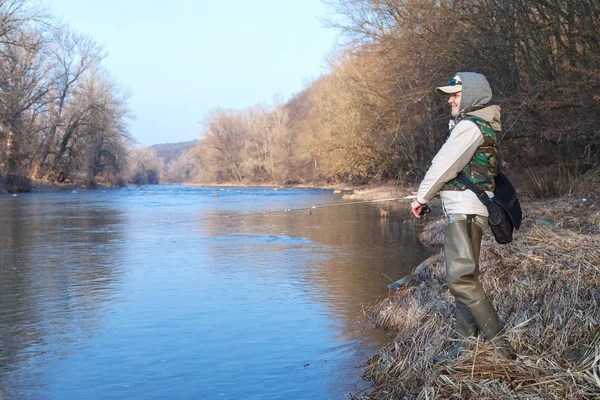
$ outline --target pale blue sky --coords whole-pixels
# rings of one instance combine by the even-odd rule
[[[241,109],[259,103],[272,103],[274,95],[279,94],[286,101],[304,88],[306,84],[327,71],[326,55],[333,49],[337,33],[323,27],[321,19],[325,17],[327,10],[318,0],[195,0],[45,0],[49,10],[76,31],[87,34],[103,46],[108,55],[103,64],[131,93],[129,104],[136,117],[130,124],[130,132],[141,146],[199,139],[202,130],[200,122],[209,110],[219,107]]]

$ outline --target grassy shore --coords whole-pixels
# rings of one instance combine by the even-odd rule
[[[390,297],[368,310],[376,326],[396,333],[396,340],[369,360],[364,376],[374,384],[370,392],[349,394],[352,399],[587,399],[600,398],[600,229],[600,190],[587,187],[587,193],[541,201],[525,201],[523,226],[510,245],[496,245],[489,231],[484,238],[480,263],[482,283],[506,324],[506,335],[519,355],[516,361],[497,358],[492,348],[480,338],[471,340],[471,347],[456,360],[435,365],[430,362],[432,356],[449,350],[453,345],[453,299],[446,286],[441,252],[429,258],[415,269],[401,288],[390,293]],[[442,246],[444,218],[438,216],[425,227],[420,239],[428,245]]]

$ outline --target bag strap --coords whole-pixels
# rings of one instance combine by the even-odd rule
[[[486,192],[478,187],[466,177],[464,173],[461,172],[457,178],[458,182],[465,185],[469,189],[474,192],[481,202],[487,206],[494,201],[488,196]]]

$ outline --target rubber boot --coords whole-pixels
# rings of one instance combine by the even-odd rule
[[[479,279],[479,255],[483,232],[481,224],[487,227],[487,222],[481,220],[479,215],[472,223],[469,230],[466,216],[454,214],[450,216],[450,222],[445,229],[444,257],[446,266],[446,277],[450,291],[460,303],[464,304],[468,310],[479,330],[486,338],[492,342],[498,353],[507,358],[515,359],[514,352],[507,339],[502,335],[503,327],[492,304],[487,297]]]
[[[456,329],[458,336],[457,340],[452,350],[447,353],[438,355],[432,357],[432,362],[437,363],[446,360],[452,360],[457,358],[461,350],[468,348],[468,338],[476,334],[477,332],[477,326],[467,306],[456,299],[456,308],[455,312],[456,318]]]
[[[505,358],[510,359],[516,359],[516,355],[512,347],[507,339],[503,334],[504,327],[500,321],[493,305],[486,297],[478,302],[470,306],[469,309],[474,319],[480,330],[484,335],[486,339],[490,341],[496,352]]]
[[[472,223],[471,230],[471,237],[468,236],[467,220],[457,220],[451,222],[446,226],[445,231],[444,257],[446,269],[446,278],[448,285],[450,291],[459,301],[468,306],[485,298],[485,292],[479,280],[479,259],[480,245],[483,233],[482,229],[476,223]]]

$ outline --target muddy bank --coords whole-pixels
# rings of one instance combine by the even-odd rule
[[[446,286],[441,252],[422,263],[407,278],[403,287],[390,293],[390,297],[369,310],[374,324],[379,328],[395,332],[396,340],[368,361],[364,376],[373,382],[373,390],[367,394],[353,393],[351,397],[364,399],[533,398],[561,399],[568,398],[598,398],[600,394],[600,308],[597,303],[600,298],[600,190],[596,187],[582,194],[541,201],[523,201],[524,222],[513,243],[506,245],[496,244],[489,231],[484,238],[481,257],[482,283],[506,325],[508,338],[520,357],[515,361],[498,359],[492,349],[480,338],[473,338],[470,350],[463,353],[457,360],[435,365],[430,362],[432,356],[449,350],[453,345],[453,300]],[[424,229],[420,239],[432,246],[441,246],[443,239],[443,218],[438,216]]]

